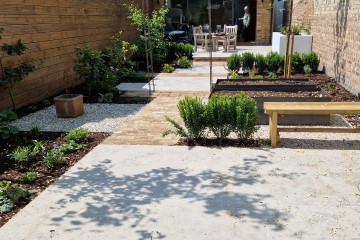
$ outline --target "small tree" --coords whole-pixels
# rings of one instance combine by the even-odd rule
[[[22,60],[15,64],[9,61],[7,65],[4,64],[3,61],[6,56],[21,56],[26,52],[27,48],[20,39],[16,43],[9,45],[5,43],[1,47],[0,45],[0,50],[2,53],[0,57],[0,69],[1,73],[0,78],[0,85],[8,90],[12,103],[14,111],[16,107],[12,91],[14,85],[22,80],[24,75],[27,75],[36,68],[30,63],[30,60]],[[4,29],[0,27],[0,40]]]

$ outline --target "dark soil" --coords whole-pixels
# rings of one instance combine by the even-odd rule
[[[238,79],[240,80],[236,80],[228,81],[229,80],[219,82],[219,85],[268,85],[308,85],[315,84],[314,82],[301,80],[287,80],[289,79],[283,80],[248,80]]]
[[[179,141],[177,145],[186,146],[197,146],[216,147],[260,147],[262,144],[260,140],[250,140],[242,141],[235,139],[231,139],[225,138],[221,143],[216,139],[202,139],[190,141],[184,139]]]
[[[326,93],[318,91],[308,92],[290,92],[270,91],[245,91],[246,95],[252,97],[322,97],[326,96]],[[226,95],[233,96],[238,94],[240,92],[234,91],[217,91],[212,94],[217,95]]]
[[[40,156],[34,159],[29,163],[25,165],[22,165],[16,162],[7,155],[18,146],[30,146],[33,140],[43,141],[47,142],[46,148],[51,149],[54,143],[60,145],[66,142],[65,133],[42,132],[35,135],[33,135],[28,132],[20,132],[20,133],[11,137],[7,140],[1,140],[0,145],[1,150],[0,153],[0,181],[7,180],[17,184],[26,189],[35,189],[41,192],[68,170],[72,166],[82,158],[97,145],[110,135],[109,133],[90,133],[90,136],[82,149],[65,155],[66,163],[63,165],[50,169],[43,164]],[[40,193],[37,193],[28,198],[23,199],[17,204],[15,209],[8,213],[0,213],[0,227],[3,225],[21,209]],[[20,180],[20,175],[30,170],[37,172],[38,176],[34,183],[25,183]]]

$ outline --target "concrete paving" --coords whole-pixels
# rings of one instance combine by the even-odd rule
[[[262,149],[185,147],[177,146],[129,146],[99,145],[65,174],[0,229],[0,240],[83,239],[169,239],[173,240],[184,239],[208,240],[229,239],[360,239],[360,211],[360,166],[359,151],[325,150]]]

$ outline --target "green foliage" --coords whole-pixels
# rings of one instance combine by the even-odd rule
[[[276,79],[277,76],[276,73],[272,72],[268,72],[268,77],[271,79]]]
[[[43,141],[33,140],[33,148],[31,154],[33,156],[35,156],[40,153],[44,151],[45,149],[45,142]]]
[[[17,114],[9,109],[5,109],[0,112],[0,137],[3,139],[8,139],[10,136],[10,134],[16,134],[20,131],[19,130],[17,127],[10,125],[10,122],[16,119],[17,119]]]
[[[304,71],[304,73],[308,74],[312,72],[313,71],[311,67],[308,65],[304,65],[303,69]]]
[[[16,204],[20,199],[28,196],[33,193],[38,192],[35,190],[28,191],[20,187],[16,184],[13,184],[9,181],[3,180],[0,184],[0,213],[4,213],[9,212],[14,208]]]
[[[232,119],[233,115],[232,106],[232,101],[230,97],[226,95],[220,96],[212,96],[209,101],[206,107],[206,114],[207,118],[208,126],[211,132],[215,135],[221,145],[223,139],[227,137],[232,131]]]
[[[182,43],[170,42],[168,46],[167,53],[167,61],[172,62],[176,59],[181,57],[184,56],[188,58],[188,59],[192,59],[193,49],[193,45],[186,43]]]
[[[232,53],[227,59],[227,68],[230,72],[231,71],[235,70],[234,71],[238,72],[240,68],[243,61],[241,55],[236,53]]]
[[[43,101],[42,99],[42,104],[45,106],[50,106],[51,104],[51,103],[48,99],[44,99]]]
[[[199,139],[204,135],[204,131],[206,127],[205,107],[200,98],[190,97],[185,97],[184,99],[180,100],[177,106],[181,117],[185,125],[185,128],[181,127],[178,123],[166,116],[166,120],[172,124],[176,129],[176,131],[169,130],[163,133],[163,137],[169,134],[174,134],[183,137],[187,138],[188,140]]]
[[[182,57],[181,58],[177,60],[176,65],[181,68],[190,68],[192,65],[191,61],[186,57],[184,56]]]
[[[41,130],[39,126],[32,126],[30,130],[30,134],[34,135],[38,135],[39,134]]]
[[[315,73],[318,69],[320,63],[320,59],[317,53],[313,52],[311,52],[307,54],[302,54],[302,61],[304,65],[304,72],[305,70],[305,66],[308,65],[311,69],[311,71],[309,72]]]
[[[173,72],[175,69],[172,65],[168,64],[164,64],[163,69],[164,72],[169,73]]]
[[[252,79],[262,79],[265,78],[261,75],[256,75],[254,71],[250,71],[249,74],[249,78]]]
[[[103,94],[99,93],[100,97],[98,98],[98,102],[101,103],[111,103],[113,100],[114,94],[112,93],[107,93]]]
[[[265,56],[267,67],[269,72],[273,72],[276,73],[282,66],[282,61],[281,57],[277,52],[271,51]]]
[[[7,89],[9,93],[12,103],[14,111],[16,107],[14,100],[12,89],[14,85],[22,80],[24,76],[29,74],[29,73],[34,71],[35,67],[30,63],[30,60],[21,60],[16,64],[11,61],[6,61],[8,62],[6,66],[3,60],[6,55],[11,56],[20,56],[26,53],[27,48],[25,44],[19,39],[16,43],[12,44],[3,44],[0,49],[3,53],[0,57],[0,73],[2,73],[0,76],[0,87],[3,87]],[[0,28],[0,39],[4,29]]]
[[[229,78],[230,79],[240,79],[241,77],[236,71],[232,70],[230,75]]]
[[[137,41],[137,45],[139,48],[138,54],[138,58],[143,59],[145,58],[145,31],[147,27],[152,40],[153,59],[156,64],[161,65],[165,62],[166,56],[166,50],[169,43],[164,34],[165,18],[166,14],[169,10],[165,7],[162,7],[158,10],[154,10],[151,15],[151,17],[147,16],[146,12],[141,9],[136,5],[132,4],[126,5],[125,3],[125,7],[129,10],[129,14],[128,18],[131,20],[132,24],[136,26],[141,35],[139,36],[139,40]]]
[[[22,174],[21,173],[20,179],[22,182],[31,183],[35,181],[37,177],[37,172],[33,171],[29,171],[27,172],[26,172]]]
[[[304,69],[304,65],[301,57],[299,53],[298,52],[294,52],[293,54],[292,61],[292,66],[295,71],[295,72],[300,73],[302,73]]]
[[[74,152],[83,148],[84,146],[84,144],[80,144],[75,142],[74,140],[70,140],[69,142],[61,145],[57,148],[57,150],[64,154]]]
[[[10,153],[10,157],[16,161],[16,162],[21,163],[26,163],[30,161],[32,156],[32,152],[30,148],[31,147],[26,146],[24,147],[18,146],[17,148]]]
[[[259,74],[263,74],[265,70],[267,65],[266,66],[266,61],[265,56],[264,56],[261,54],[256,54],[255,59],[255,64],[257,71]]]
[[[329,94],[332,94],[333,92],[333,85],[331,83],[327,83],[326,87],[327,85],[327,90]]]
[[[93,50],[87,45],[84,49],[76,48],[76,57],[74,69],[79,76],[79,80],[85,80],[85,83],[88,95],[91,95],[94,91],[97,93],[111,92],[117,82],[116,72],[109,67],[105,62],[101,51]]]
[[[279,29],[279,30],[281,33],[281,34],[285,35],[286,33],[286,27],[283,25],[281,25]]]
[[[244,70],[249,71],[253,68],[255,60],[255,57],[253,53],[249,52],[244,52],[241,57],[243,64],[243,66]]]
[[[87,129],[83,128],[76,128],[78,129],[74,129],[67,133],[69,134],[66,135],[66,139],[69,141],[73,140],[74,141],[77,143],[85,142],[89,136],[89,133]]]
[[[231,119],[234,121],[230,124],[232,125],[232,129],[240,140],[247,140],[253,137],[253,134],[258,130],[257,123],[258,115],[258,111],[255,100],[247,96],[243,93],[241,93],[236,96],[232,98],[232,105],[231,110],[234,115]]]
[[[302,30],[301,26],[297,25],[293,25],[295,26],[292,26],[292,31],[294,34],[295,35],[300,35],[300,34]]]
[[[59,149],[56,148],[49,151],[47,151],[45,157],[44,155],[43,163],[49,168],[53,168],[57,166],[61,165],[65,163],[64,153],[59,150]]]

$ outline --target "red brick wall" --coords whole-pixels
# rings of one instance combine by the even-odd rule
[[[303,12],[311,21],[311,30],[313,37],[313,50],[320,54],[321,62],[321,68],[325,68],[326,73],[334,78],[349,90],[355,94],[360,94],[360,17],[360,1],[356,0],[341,0],[336,1],[320,0],[307,0],[308,4],[302,8],[299,8],[294,15],[297,16],[303,16]],[[295,0],[297,3],[299,0]]]
[[[272,13],[270,5],[272,2],[272,0],[265,0],[261,1],[259,0],[257,1],[257,5],[256,34],[256,44],[259,45],[266,45],[270,44],[271,36],[272,38],[271,28],[271,24],[272,18],[271,13]]]
[[[34,60],[33,63],[37,69],[14,87],[15,100],[17,108],[43,99],[57,93],[65,88],[63,78],[64,70],[68,69],[72,70],[75,54],[74,47],[82,47],[86,44],[96,49],[101,49],[109,44],[109,38],[119,31],[123,31],[124,38],[129,41],[133,40],[137,32],[127,19],[127,11],[122,4],[127,1],[109,0],[94,0],[90,1],[76,0],[6,0],[1,2],[0,13],[0,27],[4,28],[3,38],[0,43],[12,43],[18,39],[22,39],[29,49],[26,55]],[[6,107],[11,107],[11,103],[7,91],[0,89],[0,110]],[[134,2],[142,6],[142,0],[135,0]]]

